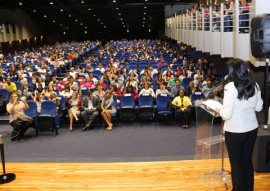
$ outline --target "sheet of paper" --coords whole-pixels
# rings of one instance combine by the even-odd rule
[[[214,100],[205,100],[207,101],[203,101],[202,103],[213,110],[217,109],[216,108],[220,109],[224,106],[219,102]]]

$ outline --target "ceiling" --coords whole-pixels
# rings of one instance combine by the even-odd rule
[[[147,37],[157,37],[158,31],[164,30],[164,6],[194,2],[194,0],[114,0],[88,0],[10,0],[1,0],[0,8],[17,9],[22,9],[30,15],[32,19],[42,23],[44,30],[47,34],[56,33],[67,38],[71,38],[75,40],[82,38],[107,38],[112,39],[124,37],[130,38]]]

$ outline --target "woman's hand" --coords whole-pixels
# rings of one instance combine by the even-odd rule
[[[219,108],[215,108],[214,111],[218,113],[219,115],[220,113],[220,109]]]

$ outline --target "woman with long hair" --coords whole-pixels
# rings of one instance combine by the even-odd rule
[[[77,92],[73,92],[71,99],[69,101],[69,109],[70,107],[69,111],[70,123],[70,129],[68,130],[72,131],[73,129],[73,124],[74,118],[77,122],[78,120],[78,115],[80,114],[81,100],[79,97]]]
[[[223,107],[219,109],[214,109],[218,112],[225,122],[223,128],[225,132],[225,141],[229,156],[231,167],[231,174],[233,187],[233,191],[253,191],[254,187],[254,172],[252,162],[252,157],[253,149],[257,135],[258,127],[258,122],[255,113],[262,110],[263,102],[261,98],[261,93],[260,88],[256,82],[250,78],[250,75],[247,67],[241,59],[234,59],[228,62],[228,76],[224,84],[224,92]]]
[[[107,130],[111,131],[113,126],[111,119],[111,114],[116,113],[116,108],[114,106],[114,101],[111,93],[109,90],[105,92],[105,95],[102,101],[101,106],[102,111],[101,114],[103,118],[106,122],[108,125]]]

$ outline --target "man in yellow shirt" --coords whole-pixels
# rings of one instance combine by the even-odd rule
[[[10,94],[16,91],[17,89],[16,85],[13,81],[12,83],[10,78],[8,78],[7,77],[6,82],[3,87],[3,88],[7,89]]]
[[[185,97],[185,92],[182,88],[180,91],[179,89],[179,96],[175,97],[172,103],[172,105],[176,107],[176,117],[181,120],[180,121],[181,123],[183,128],[189,128],[190,122],[190,113],[189,108],[192,104],[190,98],[186,96]]]

